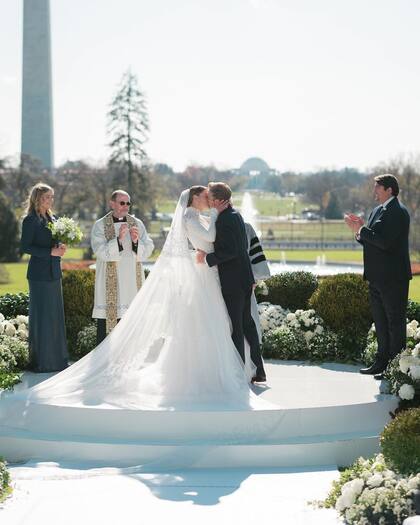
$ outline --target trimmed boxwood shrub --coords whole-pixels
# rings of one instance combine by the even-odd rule
[[[396,470],[402,474],[417,474],[420,470],[420,408],[412,408],[401,412],[386,426],[381,435],[380,441],[382,450],[384,456]]]
[[[64,270],[62,283],[63,287],[63,292],[66,329],[69,352],[74,353],[79,332],[88,325],[92,323],[92,314],[94,299],[94,292],[95,272],[90,270]]]
[[[372,323],[367,282],[363,280],[362,276],[355,274],[347,273],[323,278],[317,289],[310,299],[309,304],[332,330],[338,335],[340,350],[338,358],[346,360],[359,360],[366,343],[367,334]]]
[[[12,294],[8,293],[0,296],[0,311],[7,319],[14,318],[18,315],[28,315],[29,311],[29,294],[21,292],[21,293]]]
[[[264,296],[264,301],[279,305],[286,309],[293,311],[300,309],[307,309],[309,299],[317,288],[318,282],[316,276],[310,272],[300,271],[295,272],[286,272],[275,275],[265,280],[268,290],[268,295]]]

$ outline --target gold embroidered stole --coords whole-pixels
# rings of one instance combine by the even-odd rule
[[[110,333],[117,323],[118,284],[117,271],[117,261],[106,261],[106,281],[105,285],[106,293],[106,334]],[[111,211],[104,218],[104,231],[106,240],[109,241],[116,238],[115,228]],[[139,290],[142,284],[142,266],[140,261],[136,261],[136,278],[137,290]],[[127,215],[127,223],[129,227],[138,226],[135,219],[132,215]]]

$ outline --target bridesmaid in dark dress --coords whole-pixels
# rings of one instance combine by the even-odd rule
[[[27,201],[26,215],[22,225],[21,252],[30,254],[27,275],[29,283],[29,344],[31,364],[31,369],[36,372],[50,372],[62,370],[68,366],[68,356],[65,327],[60,261],[66,250],[66,246],[62,244],[56,246],[52,238],[51,230],[46,225],[55,220],[51,210],[54,198],[54,193],[51,187],[43,183],[38,183],[32,189]]]

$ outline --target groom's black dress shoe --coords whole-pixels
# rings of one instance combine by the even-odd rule
[[[374,377],[375,380],[383,380],[384,378],[384,374],[382,373],[378,374],[375,374]]]
[[[264,375],[257,375],[253,377],[252,376],[251,383],[259,383],[266,382],[266,376]]]
[[[372,375],[382,374],[385,370],[387,367],[387,363],[380,362],[376,362],[367,368],[363,368],[359,370],[361,374]]]

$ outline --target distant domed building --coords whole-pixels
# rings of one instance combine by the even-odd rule
[[[268,164],[262,159],[258,157],[252,157],[243,162],[239,169],[233,171],[237,174],[249,177],[249,180],[246,186],[246,189],[264,189],[267,180],[270,176],[279,174],[275,169],[270,168]]]
[[[252,157],[243,162],[239,169],[239,172],[244,175],[253,175],[268,174],[273,171],[264,160],[258,157]]]

